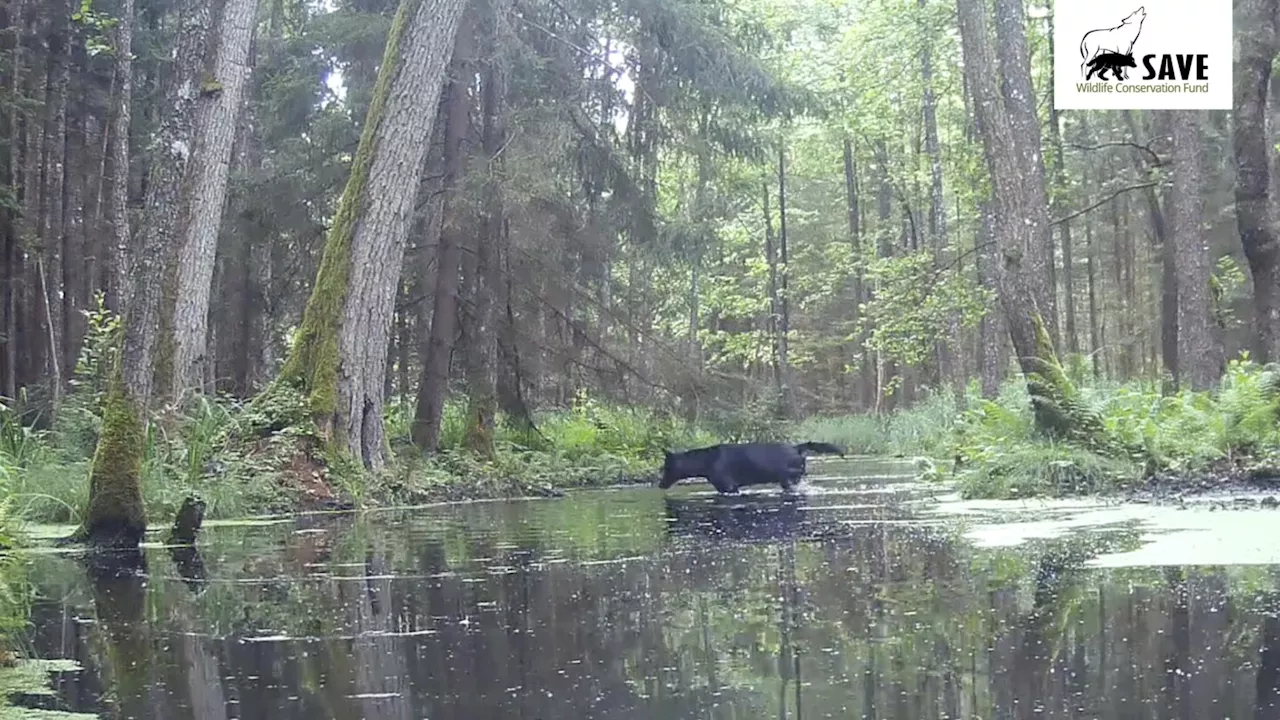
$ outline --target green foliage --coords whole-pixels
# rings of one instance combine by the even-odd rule
[[[1217,261],[1210,277],[1211,300],[1214,317],[1219,326],[1225,330],[1240,327],[1244,323],[1236,316],[1231,305],[1249,297],[1249,282],[1240,266],[1232,255],[1222,255]]]
[[[993,291],[975,284],[972,277],[958,274],[937,266],[931,251],[920,251],[893,257],[877,259],[868,264],[866,277],[869,282],[878,284],[875,296],[862,306],[861,328],[868,333],[867,347],[881,353],[886,360],[917,367],[933,355],[936,338],[951,336],[956,328],[969,329],[976,327],[995,299]]]

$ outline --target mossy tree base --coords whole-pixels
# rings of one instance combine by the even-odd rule
[[[145,532],[146,522],[141,490],[141,468],[145,442],[145,432],[140,410],[118,374],[113,380],[104,406],[102,430],[94,458],[90,479],[89,507],[84,524],[77,537],[95,547],[110,548],[137,548]]]

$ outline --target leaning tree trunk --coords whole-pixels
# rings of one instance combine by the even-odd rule
[[[1075,390],[1058,363],[1045,314],[1052,314],[1052,305],[1042,302],[1037,283],[1045,277],[1043,265],[1026,254],[1044,242],[1043,235],[1047,228],[1027,219],[1045,214],[1042,173],[1039,193],[1035,192],[1036,177],[1027,177],[1028,163],[1018,156],[1022,145],[1014,140],[1014,125],[1003,107],[992,69],[995,65],[988,34],[985,4],[977,0],[957,0],[964,68],[974,100],[976,127],[982,140],[989,176],[993,186],[994,234],[1002,261],[997,282],[997,291],[1012,343],[1032,399],[1036,427],[1043,432],[1088,441],[1099,436],[1097,419],[1075,409]],[[1006,74],[1017,69],[1005,67]]]
[[[414,421],[411,430],[412,441],[424,452],[435,452],[438,446],[449,376],[450,358],[453,351],[458,310],[459,277],[461,260],[460,223],[450,219],[461,215],[453,195],[464,166],[462,143],[467,134],[471,107],[468,84],[460,79],[469,76],[473,37],[468,15],[464,13],[457,33],[451,73],[455,79],[449,86],[443,155],[444,176],[441,182],[442,201],[440,205],[441,217],[427,220],[440,226],[436,256],[436,272],[430,328],[417,392]]]
[[[1031,235],[1028,243],[1024,245],[1023,277],[1038,306],[1049,336],[1056,346],[1060,342],[1056,297],[1056,277],[1053,235],[1049,219],[1044,164],[1041,149],[1041,131],[1037,110],[1037,98],[1031,78],[1029,53],[1026,42],[1025,11],[1021,0],[995,0],[996,33],[999,73],[1003,80],[1004,109],[1012,132],[1011,138],[1020,194],[1025,196],[1020,222],[1027,224]]]
[[[1275,218],[1270,196],[1270,155],[1267,136],[1266,109],[1273,62],[1277,53],[1277,14],[1280,10],[1278,0],[1238,0],[1239,51],[1234,76],[1233,148],[1237,171],[1235,190],[1237,226],[1252,276],[1254,321],[1257,330],[1254,354],[1259,362],[1280,361],[1280,248],[1274,224]]]
[[[174,55],[176,63],[165,92],[167,110],[153,144],[145,211],[124,322],[123,345],[103,413],[103,423],[90,478],[89,508],[82,533],[92,545],[137,546],[146,527],[139,481],[145,438],[144,421],[153,385],[153,354],[158,333],[160,280],[171,253],[171,245],[181,203],[182,182],[192,140],[192,118],[210,22],[209,5],[201,0],[186,0],[180,10],[181,30]],[[113,188],[113,194],[124,195],[128,185]],[[122,24],[130,23],[133,18],[123,18]],[[117,135],[116,142],[128,142]]]
[[[1207,243],[1202,230],[1204,214],[1204,173],[1203,140],[1199,123],[1200,113],[1196,111],[1169,111],[1173,145],[1172,160],[1171,216],[1172,234],[1176,250],[1178,350],[1180,374],[1191,390],[1206,390],[1213,387],[1219,378],[1223,356],[1222,348],[1214,330],[1210,294],[1211,265]]]
[[[384,466],[386,452],[382,410],[387,345],[406,239],[438,101],[465,0],[403,0],[392,25],[373,97],[347,184],[328,234],[315,285],[294,345],[278,379],[301,388],[308,395],[311,413],[321,435],[336,451],[355,454],[369,470],[380,470]]]
[[[179,247],[170,326],[172,349],[170,372],[172,397],[179,399],[185,391],[203,387],[207,354],[209,303],[219,234],[226,197],[232,150],[245,91],[251,71],[248,62],[258,0],[226,0],[220,24],[212,77],[204,79],[196,112],[196,139],[188,171],[189,195]]]

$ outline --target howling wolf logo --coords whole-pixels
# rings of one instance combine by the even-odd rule
[[[1105,69],[1110,69],[1115,80],[1127,79],[1127,67],[1137,67],[1132,58],[1132,49],[1140,34],[1146,15],[1144,7],[1141,7],[1123,19],[1118,26],[1088,31],[1082,38],[1080,48],[1082,58],[1081,73],[1087,78],[1100,69],[1105,68],[1099,75],[1099,79],[1104,79]],[[1122,60],[1114,56],[1122,56],[1126,59]]]

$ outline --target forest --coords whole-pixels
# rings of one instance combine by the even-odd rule
[[[856,453],[918,457],[922,477],[957,479],[966,496],[999,497],[1111,492],[1150,483],[1248,482],[1280,473],[1280,265],[1275,184],[1280,183],[1277,0],[1235,0],[1234,108],[1230,111],[1057,111],[1052,97],[1053,9],[1035,0],[440,0],[4,0],[0,19],[0,492],[7,521],[75,523],[79,540],[135,546],[148,522],[170,519],[187,496],[202,497],[211,518],[296,509],[561,492],[564,487],[652,481],[665,450],[729,440],[802,439],[845,443]]]

